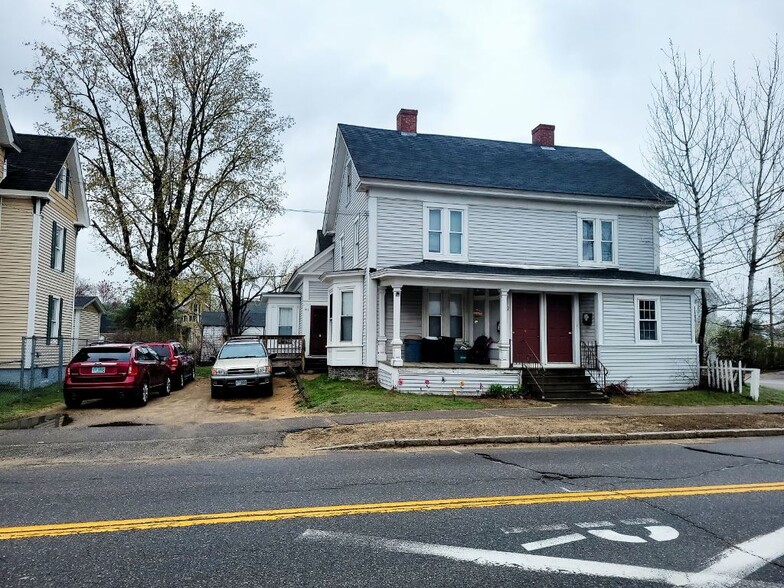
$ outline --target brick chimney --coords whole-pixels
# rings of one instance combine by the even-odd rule
[[[417,120],[418,110],[412,109],[401,109],[397,115],[397,131],[399,132],[417,134]]]
[[[555,126],[547,124],[538,124],[532,131],[532,143],[536,145],[552,147],[554,146],[554,134]]]

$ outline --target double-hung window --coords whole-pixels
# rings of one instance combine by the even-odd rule
[[[637,342],[642,343],[656,343],[660,342],[660,303],[658,297],[647,297],[637,296],[635,298],[636,328]]]
[[[591,217],[580,216],[579,221],[579,252],[581,265],[617,265],[617,251],[616,220],[611,218]]]
[[[46,334],[47,344],[49,344],[51,338],[57,338],[61,336],[62,320],[62,310],[63,302],[62,298],[51,296],[49,296],[48,301],[47,324],[47,330]]]
[[[346,269],[345,256],[345,242],[344,235],[341,235],[339,239],[338,246],[339,252],[340,268],[338,269],[342,270]]]
[[[361,217],[357,216],[354,223],[353,260],[354,267],[358,266],[359,262],[359,223]]]
[[[52,229],[52,236],[50,262],[50,267],[58,271],[63,272],[65,268],[66,232],[66,228],[58,225],[56,222],[53,222]]]
[[[56,181],[56,190],[65,197],[68,198],[68,185],[69,175],[67,166],[64,165],[58,174]]]
[[[466,243],[466,207],[425,205],[424,214],[424,234],[423,253],[424,258],[446,258],[463,259],[467,258]]]
[[[340,342],[351,342],[353,338],[353,290],[348,291],[342,291],[340,294],[340,301],[341,305],[340,312]]]
[[[426,306],[425,311],[427,319],[427,336],[432,337],[448,336],[457,339],[464,339],[464,299],[462,294],[454,292],[440,291],[428,291],[425,300]]]
[[[442,334],[442,317],[441,292],[432,292],[428,294],[427,310],[428,318],[428,335],[432,337],[440,337]]]
[[[293,309],[290,307],[280,307],[278,314],[279,319],[278,330],[279,335],[293,335]]]

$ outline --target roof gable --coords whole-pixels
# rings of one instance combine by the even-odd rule
[[[7,153],[8,167],[8,175],[0,184],[0,189],[41,192],[48,192],[53,185],[75,142],[74,138],[55,137],[27,134],[16,134],[16,142],[21,151],[17,153],[11,152]]]
[[[556,146],[544,147],[533,144],[428,134],[401,133],[396,131],[340,124],[338,128],[359,176],[364,180],[392,180],[480,188],[642,200],[668,206],[674,203],[673,197],[639,174],[599,149]]]

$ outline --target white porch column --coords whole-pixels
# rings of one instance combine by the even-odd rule
[[[500,339],[498,344],[499,350],[499,367],[506,368],[510,367],[510,341],[509,308],[508,299],[509,289],[500,289],[500,306],[499,310],[500,320]]]
[[[401,339],[400,331],[401,309],[401,299],[402,287],[398,286],[393,286],[393,339],[391,344],[392,348],[392,358],[391,362],[393,366],[399,366],[403,365],[402,350],[403,343]]]
[[[385,330],[386,318],[385,314],[386,306],[386,286],[379,286],[378,293],[378,304],[379,306],[377,312],[378,321],[377,340],[377,361],[387,361],[386,344],[387,339]]]

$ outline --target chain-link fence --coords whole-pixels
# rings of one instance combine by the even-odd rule
[[[79,349],[91,343],[87,339],[51,338],[34,336],[21,338],[18,358],[11,359],[0,362],[0,394],[11,394],[16,393],[20,395],[24,393],[51,386],[60,386],[64,379],[66,366]]]

